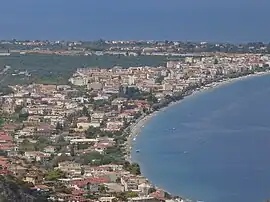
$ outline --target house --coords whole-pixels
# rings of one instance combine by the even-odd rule
[[[12,137],[8,135],[8,134],[4,132],[0,132],[0,144],[7,144],[12,143]]]
[[[5,132],[16,132],[14,131],[20,128],[20,125],[11,123],[6,123],[8,124],[4,124],[3,129]]]
[[[81,131],[85,131],[91,126],[93,126],[92,123],[88,122],[81,122],[77,123],[77,128],[81,130]]]
[[[124,187],[124,191],[129,191],[136,190],[138,189],[139,181],[135,178],[137,177],[122,177],[121,179],[121,183]]]
[[[51,125],[44,123],[40,124],[40,125],[36,127],[36,131],[34,131],[36,135],[50,135],[53,131],[53,127]]]
[[[34,184],[36,184],[36,182],[37,176],[33,175],[29,175],[28,173],[25,177],[24,181],[27,182]]]
[[[18,165],[11,165],[13,164],[9,165],[9,166],[8,170],[14,174],[12,175],[19,176],[25,176],[27,169],[26,167]]]
[[[148,195],[149,193],[150,188],[151,188],[153,187],[149,184],[147,183],[143,183],[139,185],[138,184],[138,188],[141,192],[142,193],[145,195]]]
[[[91,90],[97,91],[102,90],[103,86],[103,84],[98,82],[91,82],[93,83],[89,83],[87,86],[88,89]]]
[[[6,170],[8,167],[9,166],[8,159],[3,157],[0,157],[0,170]]]
[[[105,114],[102,112],[96,112],[92,114],[91,117],[91,122],[94,123],[100,123],[104,120]]]
[[[79,117],[77,118],[77,122],[89,122],[88,117],[84,116],[83,117]]]
[[[73,197],[72,196],[71,194],[57,193],[58,194],[54,194],[54,195],[49,197],[48,199],[51,201],[64,201],[62,202],[67,201],[71,201],[69,200]]]
[[[56,148],[53,146],[48,146],[44,148],[44,152],[47,153],[54,154],[56,152]]]
[[[165,200],[165,192],[163,190],[159,189],[157,191],[150,194],[151,196],[161,200]]]
[[[33,161],[37,161],[42,162],[50,157],[50,154],[42,153],[44,152],[34,151],[28,151],[30,152],[26,152],[24,153],[24,157],[28,160]]]
[[[63,171],[63,172],[67,172],[71,171],[80,170],[81,172],[81,165],[78,163],[77,163],[70,161],[66,161],[58,163],[58,165],[57,169],[59,169]]]
[[[9,152],[15,149],[15,145],[13,144],[13,140],[11,136],[4,132],[0,132],[0,150]]]
[[[120,131],[123,126],[124,126],[124,122],[120,121],[111,121],[106,123],[106,128],[103,130],[108,131]]]
[[[71,183],[73,188],[77,189],[81,189],[86,190],[92,192],[98,192],[99,190],[99,185],[104,183],[108,183],[109,182],[109,178],[105,177],[92,177],[83,179],[77,180],[75,180]]]
[[[101,197],[97,200],[100,202],[113,202],[117,201],[116,197]]]
[[[34,185],[42,182],[43,181],[43,177],[40,172],[35,171],[31,171],[27,173],[26,172],[24,179],[25,182],[33,183]]]
[[[120,97],[115,99],[114,99],[111,104],[114,105],[125,104],[123,103],[127,102],[127,98],[124,98]]]

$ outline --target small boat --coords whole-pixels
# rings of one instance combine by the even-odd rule
[[[175,130],[177,128],[172,128],[172,130]]]
[[[136,150],[136,153],[139,153],[140,151],[141,150]]]
[[[136,137],[132,139],[134,140],[132,141],[136,141]]]

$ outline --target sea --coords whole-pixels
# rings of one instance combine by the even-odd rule
[[[186,198],[208,202],[264,202],[270,198],[270,105],[270,75],[251,77],[192,95],[186,98],[180,103],[160,112],[155,116],[144,127],[134,143],[132,159],[140,164],[143,175],[153,183],[173,194],[182,196]],[[141,150],[137,154],[135,150]]]
[[[270,29],[269,25],[269,18],[270,0],[81,0],[77,1],[71,0],[2,0],[0,3],[1,10],[0,15],[0,39],[59,40],[93,40],[97,39],[128,40],[170,40],[193,41],[228,42],[243,42],[258,41],[269,42]]]

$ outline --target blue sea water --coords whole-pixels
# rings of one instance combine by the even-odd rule
[[[142,173],[151,181],[158,186],[165,189],[174,194],[208,202],[263,202],[270,197],[270,105],[270,74],[259,77],[253,77],[194,95],[184,99],[182,103],[172,107],[154,117],[142,130],[134,145],[133,159],[141,164]],[[134,152],[138,148],[140,153]]]
[[[134,39],[151,40],[164,40],[215,41],[237,42],[258,41],[269,42],[270,29],[269,25],[269,18],[270,0],[81,0],[77,1],[73,0],[2,0],[0,3],[0,39],[9,39],[13,38],[22,39],[46,39],[59,40],[66,39],[75,40],[110,39],[130,40]]]

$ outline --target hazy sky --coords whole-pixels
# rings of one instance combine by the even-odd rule
[[[0,23],[0,38],[47,39],[96,39],[100,38],[111,39],[158,39],[181,40],[234,41],[269,41],[270,30],[268,13],[270,9],[270,0],[169,0],[80,0],[76,1],[72,0],[4,0],[1,2]]]

